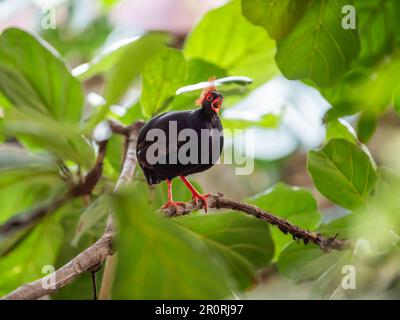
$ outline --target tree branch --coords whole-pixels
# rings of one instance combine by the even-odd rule
[[[274,215],[253,205],[238,201],[226,198],[221,194],[210,195],[207,199],[209,208],[213,208],[217,209],[224,208],[242,212],[263,220],[278,228],[282,232],[285,234],[291,234],[294,240],[301,240],[306,244],[313,243],[319,246],[322,250],[327,251],[331,249],[338,250],[343,250],[349,248],[351,245],[350,241],[337,239],[337,235],[332,237],[326,237],[319,233],[316,233],[299,227],[291,223],[285,219]],[[189,214],[193,211],[201,209],[202,203],[195,203],[191,201],[182,206],[179,206],[177,212],[174,206],[166,209],[160,209],[160,211],[169,217]]]
[[[106,258],[114,253],[112,244],[115,232],[114,220],[111,218],[102,237],[96,242],[54,273],[33,282],[23,285],[2,298],[5,300],[32,300],[37,299],[45,295],[51,294],[70,283],[83,274],[91,270],[96,266],[104,262]],[[143,125],[143,122],[137,122],[130,127],[131,132],[127,138],[127,151],[122,170],[115,189],[117,190],[126,183],[131,182],[137,162],[136,157],[136,140],[138,133]],[[55,283],[53,287],[43,286],[43,283],[49,283],[50,277],[54,277]]]

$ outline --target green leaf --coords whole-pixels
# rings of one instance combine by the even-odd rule
[[[42,269],[47,265],[53,266],[63,239],[63,231],[59,223],[59,215],[54,215],[47,218],[38,226],[32,232],[17,248],[4,257],[0,259],[0,289],[0,297],[15,289],[19,286],[47,275],[42,273]]]
[[[344,208],[355,209],[365,203],[376,181],[377,177],[375,170],[371,164],[368,156],[354,144],[342,139],[335,139],[329,141],[320,151],[310,151],[308,155],[308,170],[318,191],[330,200]]]
[[[354,0],[353,4],[356,10],[358,18],[358,27],[360,31],[361,45],[360,59],[367,64],[381,57],[395,48],[396,44],[396,22],[399,11],[396,5],[397,0]]]
[[[393,98],[394,108],[398,115],[399,114],[400,116],[400,85],[398,85],[393,94]]]
[[[79,242],[83,235],[84,235],[93,229],[96,225],[100,224],[105,221],[105,217],[107,217],[107,214],[111,212],[109,202],[104,194],[97,199],[88,207],[84,210],[82,214],[80,215],[78,223],[75,230],[75,234],[71,242],[71,246],[77,246]]]
[[[26,151],[20,148],[13,147],[7,146],[0,146],[0,172],[13,170],[22,169],[39,170],[44,169],[50,172],[50,171],[57,172],[56,164],[53,157],[45,154],[40,155],[32,154],[27,153]]]
[[[284,184],[285,183],[279,183],[260,195],[253,196],[249,201],[255,205],[275,215],[285,218],[289,221],[298,226],[307,229],[312,230],[316,229],[320,222],[321,218],[319,211],[318,213],[317,203],[312,194],[308,190],[296,187],[292,187]],[[274,258],[277,259],[282,250],[293,241],[291,235],[285,235],[278,229],[271,226],[271,230],[276,249]]]
[[[278,268],[281,274],[293,280],[297,283],[306,281],[315,280],[322,276],[328,270],[338,264],[343,265],[348,264],[351,259],[352,251],[331,251],[327,253],[323,252],[318,246],[310,245],[310,244],[306,246],[302,244],[291,243],[288,247],[283,250],[278,261]]]
[[[56,51],[41,39],[19,29],[11,28],[4,31],[0,37],[0,89],[13,105],[21,110],[32,109],[45,115],[57,120],[77,123],[80,120],[84,101],[83,92],[81,85],[70,73],[61,58]]]
[[[333,139],[343,139],[348,141],[354,144],[357,144],[358,142],[357,134],[351,125],[343,119],[339,118],[340,119],[334,119],[328,122],[326,126],[326,142]]]
[[[280,125],[281,116],[274,114],[267,114],[263,116],[262,116],[260,120],[254,121],[243,119],[227,118],[223,118],[222,121],[224,129],[244,129],[253,127],[268,128],[276,128]]]
[[[247,76],[254,79],[254,83],[251,88],[254,88],[277,74],[277,69],[274,61],[275,49],[275,43],[271,40],[263,29],[253,25],[244,18],[241,12],[241,6],[239,1],[232,1],[225,5],[212,11],[208,12],[190,34],[187,39],[184,48],[186,58],[198,58],[218,66],[226,71],[228,75],[237,76]]]
[[[378,196],[382,194],[390,194],[394,196],[400,191],[400,175],[390,168],[380,167],[377,169],[378,177],[376,187],[375,195]]]
[[[94,160],[94,152],[91,146],[83,136],[81,130],[74,125],[57,122],[47,117],[42,116],[39,114],[26,111],[23,113],[15,109],[9,109],[6,114],[6,120],[4,124],[4,129],[7,136],[16,135],[23,144],[29,149],[35,151],[44,149],[64,160],[70,160],[87,168],[91,168]]]
[[[366,111],[368,112],[362,112],[357,124],[357,130],[359,138],[362,143],[367,143],[370,139],[375,131],[376,128],[378,123],[377,115],[373,113]]]
[[[144,68],[147,63],[153,56],[157,52],[159,48],[169,40],[169,36],[164,33],[155,32],[147,34],[132,42],[128,42],[127,45],[122,48],[122,52],[118,53],[116,57],[99,58],[100,68],[98,65],[96,72],[108,70],[106,71],[105,78],[104,96],[108,105],[119,103],[121,98],[125,95],[126,91],[131,87],[134,80],[142,73]],[[112,68],[109,68],[112,64]]]
[[[176,90],[182,85],[186,75],[186,62],[182,52],[176,49],[166,47],[159,50],[152,58],[145,67],[143,73],[142,95],[140,100],[143,114],[148,117],[152,117],[161,111],[166,109],[168,103],[174,98]]]
[[[161,217],[150,209],[144,191],[137,188],[123,194],[114,195],[113,208],[119,220],[120,231],[118,240],[119,256],[116,269],[113,291],[113,299],[211,299],[226,298],[231,296],[231,290],[237,286],[235,282],[224,267],[222,257],[215,257],[203,241],[167,218]]]
[[[321,87],[326,87],[331,85],[340,79],[347,70],[350,63],[358,56],[360,49],[359,39],[357,30],[342,28],[342,19],[341,8],[348,3],[344,0],[314,0],[309,5],[306,12],[293,31],[282,40],[278,42],[278,52],[276,57],[277,63],[280,69],[285,76],[290,79],[310,79]]]
[[[324,96],[334,107],[328,111],[328,117],[331,118],[357,113],[359,111],[365,111],[376,116],[383,114],[391,104],[395,95],[395,90],[398,86],[387,85],[393,83],[397,83],[398,75],[400,72],[400,56],[397,52],[392,55],[386,57],[371,68],[358,68],[351,72],[335,86],[321,91]]]
[[[231,213],[219,213],[207,215],[198,215],[178,217],[173,219],[176,223],[184,228],[203,241],[211,251],[222,258],[231,273],[239,283],[242,290],[250,288],[253,282],[256,271],[269,265],[273,255],[274,250],[274,246],[267,226],[264,222],[241,213],[229,212]]]
[[[138,37],[130,38],[121,40],[105,50],[88,63],[83,64],[77,67],[73,70],[73,74],[79,79],[83,81],[91,78],[97,75],[106,74],[114,69],[121,68],[124,66],[132,68],[132,61],[135,65],[138,58],[142,58],[143,63],[144,53],[153,49],[153,50],[157,48],[167,41],[168,37],[167,35],[160,32],[154,32]],[[138,63],[135,67],[141,68]],[[128,61],[128,57],[133,60]],[[136,74],[137,76],[137,70],[134,70]]]
[[[310,0],[278,0],[242,0],[242,12],[247,19],[254,24],[265,28],[273,39],[279,40],[285,37],[296,25],[303,15]]]

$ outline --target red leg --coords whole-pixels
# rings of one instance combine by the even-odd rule
[[[175,207],[176,211],[178,211],[178,207],[179,205],[183,205],[186,203],[182,202],[176,202],[173,200],[172,189],[172,180],[167,179],[166,182],[167,182],[168,190],[168,201],[164,204],[162,208],[164,209],[172,206]]]
[[[200,199],[203,203],[203,207],[206,213],[207,213],[208,205],[207,198],[209,195],[210,194],[206,194],[204,195],[200,194],[188,180],[183,176],[179,176],[180,178],[183,182],[188,188],[191,192],[192,193],[192,197],[196,203]]]

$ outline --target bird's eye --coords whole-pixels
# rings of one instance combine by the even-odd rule
[[[212,93],[208,93],[206,97],[207,102],[208,101],[212,101],[213,97]]]

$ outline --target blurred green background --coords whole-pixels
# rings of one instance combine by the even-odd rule
[[[153,214],[166,199],[166,186],[160,185],[151,191],[145,186],[141,172],[137,169],[135,185],[130,189],[114,196],[109,196],[119,173],[124,140],[113,135],[108,146],[103,177],[91,196],[91,205],[76,198],[36,224],[11,237],[0,237],[0,297],[26,282],[42,277],[42,267],[48,264],[60,267],[102,235],[108,210],[113,208],[121,222],[120,255],[113,298],[252,298],[256,299],[399,298],[399,201],[397,195],[400,165],[399,92],[399,2],[395,0],[353,0],[357,16],[357,30],[345,31],[341,26],[343,0],[283,0],[279,7],[272,1],[250,0],[235,1],[203,0],[36,0],[0,0],[0,131],[0,223],[64,193],[70,184],[77,181],[93,166],[97,149],[95,140],[108,135],[103,120],[112,119],[128,124],[138,119],[146,119],[162,111],[194,108],[199,91],[174,96],[177,88],[207,80],[209,76],[247,76],[254,80],[250,86],[228,85],[219,88],[225,97],[222,118],[225,129],[246,129],[249,137],[245,142],[255,168],[250,175],[236,175],[237,164],[220,164],[191,178],[206,192],[220,192],[231,198],[249,201],[302,227],[355,240],[356,246],[351,251],[325,253],[313,245],[304,246],[264,223],[241,214],[228,212],[205,216],[199,213],[166,221]],[[89,273],[50,298],[57,299],[90,299],[92,295]],[[341,287],[342,266],[352,264],[357,269],[357,289],[345,290]],[[189,200],[189,193],[176,181],[173,192],[177,200]],[[37,35],[52,46],[58,55],[24,32],[9,27],[17,27]],[[240,140],[226,138],[225,154],[239,148]],[[60,172],[60,163],[69,170],[68,180]],[[162,68],[165,73],[151,76]],[[160,91],[159,101],[152,99]],[[321,151],[308,152],[324,146]],[[97,279],[101,285],[101,270]]]

